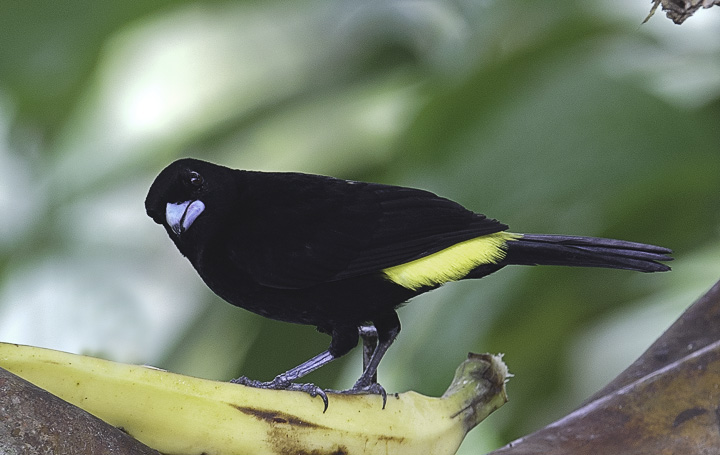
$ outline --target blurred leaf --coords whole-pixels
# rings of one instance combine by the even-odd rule
[[[717,118],[711,111],[686,111],[637,88],[632,82],[601,70],[615,55],[602,42],[630,43],[630,33],[618,24],[581,16],[558,16],[531,40],[480,64],[461,83],[435,91],[399,142],[389,174],[393,182],[425,187],[509,224],[517,232],[550,232],[622,238],[669,246],[682,256],[692,246],[716,238],[720,217],[716,199],[707,195],[720,193],[720,166],[717,129],[710,125]],[[564,351],[595,317],[656,292],[668,276],[634,276],[625,272],[541,268],[524,271],[504,270],[473,285],[463,286],[463,293],[431,294],[414,305],[437,305],[438,309],[408,309],[400,315],[408,335],[401,335],[396,348],[403,351],[405,342],[413,345],[395,359],[408,372],[444,351],[442,362],[473,333],[475,342],[467,348],[504,352],[521,380],[512,384],[513,399],[525,406],[508,406],[500,415],[514,426],[513,438],[544,423],[533,419],[534,411],[562,415],[563,390],[573,380],[563,374]],[[413,311],[423,311],[432,326],[416,328]],[[419,376],[405,374],[400,387],[418,387]],[[438,332],[451,334],[444,343],[436,340]],[[690,213],[705,213],[688,226]],[[659,118],[672,128],[657,128]],[[422,382],[440,383],[439,379],[424,377]],[[404,336],[415,337],[416,341],[405,341]],[[430,339],[434,348],[425,347]]]
[[[18,109],[18,121],[23,122],[32,119],[43,134],[54,135],[63,125],[71,108],[82,94],[94,69],[100,49],[105,39],[123,25],[138,18],[162,9],[172,2],[164,1],[145,2],[141,1],[101,2],[81,0],[59,3],[31,0],[20,2],[3,1],[0,10],[0,28],[3,38],[3,44],[0,48],[0,80],[12,90]]]
[[[667,295],[697,288],[697,254],[706,253],[701,264],[712,264],[719,233],[720,156],[718,52],[712,8],[679,28],[662,19],[640,26],[647,7],[615,1],[556,1],[551,8],[538,2],[388,1],[143,2],[124,0],[105,5],[80,0],[72,3],[4,2],[0,8],[0,167],[5,171],[0,190],[0,328],[5,340],[106,355],[117,360],[149,362],[220,379],[240,374],[269,378],[326,348],[329,339],[313,329],[267,321],[218,301],[158,228],[145,216],[142,204],[149,184],[165,164],[187,154],[239,168],[295,170],[426,188],[509,224],[513,230],[607,236],[665,245],[677,251],[676,273],[651,276],[612,271],[541,268],[512,268],[478,282],[458,283],[418,298],[399,312],[404,329],[380,368],[380,381],[390,390],[417,389],[431,394],[441,392],[449,371],[467,351],[504,351],[519,379],[511,384],[512,402],[485,424],[486,441],[508,441],[564,414],[595,389],[578,374],[577,358],[587,358],[578,342],[605,320],[608,337],[630,323],[634,311],[659,309]],[[351,385],[359,373],[360,359],[355,353],[312,376],[322,386]],[[630,334],[635,344],[656,338],[663,325],[647,320]],[[626,337],[613,340],[616,349],[627,348]],[[618,360],[600,366],[616,372]]]

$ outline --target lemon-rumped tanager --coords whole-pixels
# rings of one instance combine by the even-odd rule
[[[266,383],[240,377],[236,382],[263,388],[303,390],[328,402],[324,391],[312,384],[295,384],[296,380],[350,351],[358,342],[360,327],[373,325],[379,341],[360,378],[347,393],[371,392],[386,394],[374,379],[381,359],[400,331],[400,323],[395,310],[408,299],[455,280],[481,278],[508,265],[555,265],[614,268],[650,272],[670,270],[660,261],[669,261],[670,249],[633,242],[578,236],[510,233],[505,224],[471,211],[454,202],[424,190],[305,174],[236,170],[195,159],[180,159],[167,166],[155,179],[145,201],[147,214],[157,223],[163,225],[180,252],[187,257],[209,288],[230,303],[275,320],[312,325],[332,337],[329,349]]]

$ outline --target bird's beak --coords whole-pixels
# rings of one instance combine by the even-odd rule
[[[204,211],[205,207],[204,203],[198,199],[194,201],[187,201],[179,203],[168,203],[166,207],[166,220],[173,232],[177,235],[179,235],[188,229],[200,214]]]

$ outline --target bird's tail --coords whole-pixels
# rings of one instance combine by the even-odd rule
[[[575,236],[532,234],[525,234],[514,240],[508,241],[507,248],[507,254],[501,264],[506,265],[558,265],[582,267],[597,267],[622,269],[646,272],[669,271],[670,267],[662,263],[671,260],[671,250],[662,247],[632,242],[611,239]]]

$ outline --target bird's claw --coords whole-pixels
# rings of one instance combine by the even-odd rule
[[[285,388],[286,390],[299,391],[304,392],[308,394],[312,397],[318,396],[323,400],[324,406],[323,413],[327,410],[328,406],[328,399],[327,395],[325,391],[319,387],[311,383],[290,383]]]
[[[328,398],[326,392],[319,387],[311,383],[294,383],[276,378],[275,380],[266,382],[250,379],[244,376],[232,380],[229,382],[256,388],[272,390],[280,390],[299,391],[307,393],[312,397],[320,396],[324,404],[324,408],[323,413],[328,409]]]
[[[239,377],[228,381],[231,383],[238,384],[250,387],[259,388],[273,388],[270,386],[271,382],[263,382],[251,379],[244,376]]]
[[[373,382],[368,384],[364,384],[359,381],[351,388],[346,390],[338,391],[335,393],[344,394],[372,394],[381,395],[382,399],[382,409],[385,409],[387,398],[387,393],[383,387],[377,382]]]

